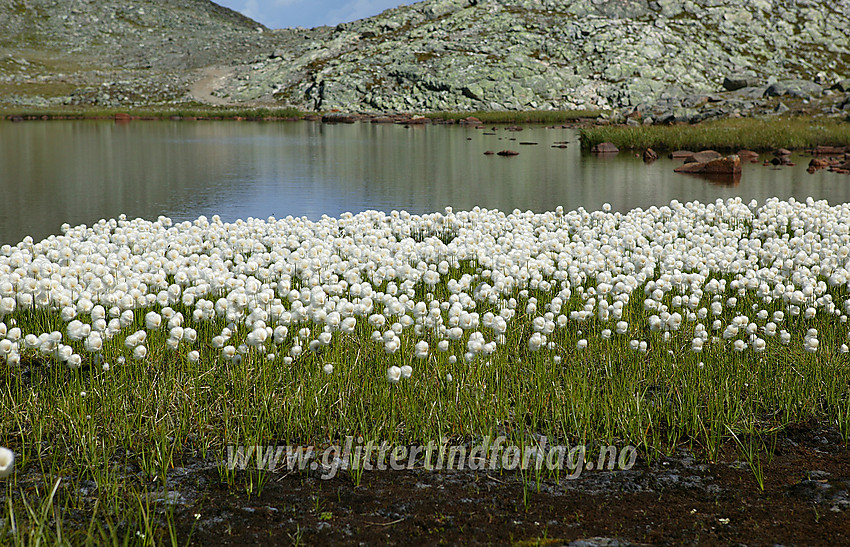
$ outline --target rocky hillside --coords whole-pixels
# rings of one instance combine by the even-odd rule
[[[309,110],[388,111],[556,109],[625,109],[668,121],[734,114],[760,106],[781,111],[790,104],[827,99],[828,110],[841,112],[850,83],[850,0],[427,0],[333,28],[270,30],[206,0],[133,1],[73,0],[11,0],[11,7],[0,7],[0,45],[21,52],[34,45],[40,50],[59,47],[71,55],[107,60],[112,68],[150,77],[143,89],[156,88],[156,74],[169,75],[149,100],[188,100],[192,98],[219,103],[277,104]],[[0,78],[30,78],[29,69],[10,66],[14,59],[0,57]],[[78,93],[50,100],[103,102],[101,97]]]
[[[6,0],[0,3],[0,101],[8,103],[33,104],[77,103],[111,106],[185,100],[190,83],[202,77],[206,67],[250,62],[259,52],[273,49],[276,43],[273,34],[258,23],[207,0]]]
[[[850,0],[655,0],[431,0],[385,12],[377,17],[302,34],[302,42],[274,52],[273,58],[254,64],[222,92],[236,100],[274,99],[307,109],[428,110],[465,109],[505,110],[518,109],[586,109],[631,106],[671,97],[719,92],[726,78],[756,87],[780,80],[803,79],[828,87],[850,75]]]

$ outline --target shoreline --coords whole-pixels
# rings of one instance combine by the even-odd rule
[[[349,124],[358,123],[413,125],[461,125],[481,129],[488,125],[563,125],[579,129],[582,150],[589,150],[599,143],[610,142],[622,150],[638,151],[650,148],[659,151],[688,150],[716,150],[726,152],[744,149],[762,152],[784,148],[795,151],[810,150],[820,146],[850,147],[850,118],[829,118],[806,115],[728,118],[691,123],[653,124],[613,123],[610,117],[615,113],[606,111],[525,111],[390,113],[305,112],[290,108],[247,108],[198,106],[185,108],[93,109],[0,110],[0,122],[47,121],[113,121],[117,123],[128,123],[134,121],[218,121],[277,122],[308,121]]]

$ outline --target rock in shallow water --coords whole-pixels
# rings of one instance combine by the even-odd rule
[[[709,162],[713,160],[721,158],[722,156],[719,152],[712,150],[703,150],[685,158],[684,161],[685,164],[696,163],[704,163]]]
[[[740,158],[736,155],[731,155],[726,157],[722,157],[705,162],[701,162],[687,163],[674,169],[674,172],[681,173],[697,174],[716,175],[740,175],[741,171],[741,163]]]
[[[603,142],[596,145],[592,147],[591,152],[598,154],[609,154],[618,153],[619,149],[611,142]]]

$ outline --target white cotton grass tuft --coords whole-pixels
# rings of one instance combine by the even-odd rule
[[[147,355],[147,348],[143,345],[139,345],[134,348],[133,353],[133,358],[136,360],[144,360]]]
[[[230,224],[205,219],[172,225],[171,221],[116,220],[103,240],[89,227],[67,228],[61,238],[5,246],[0,253],[0,364],[15,365],[33,356],[78,368],[84,362],[99,367],[107,355],[117,363],[167,354],[193,362],[221,357],[231,363],[270,361],[282,367],[321,356],[333,359],[355,338],[377,351],[392,383],[411,377],[414,363],[428,362],[416,379],[436,378],[423,372],[432,366],[473,367],[502,360],[506,354],[536,352],[540,363],[581,365],[574,352],[629,351],[634,359],[661,356],[714,359],[717,355],[772,357],[781,352],[817,359],[817,354],[849,353],[848,344],[834,343],[833,326],[846,332],[850,301],[841,292],[850,282],[850,243],[845,232],[850,216],[850,204],[771,199],[760,206],[734,198],[707,203],[691,202],[618,213],[605,206],[600,211],[502,212],[483,209],[418,215],[370,211],[335,218],[238,221]],[[33,322],[10,316],[31,310],[48,310],[63,322],[52,333],[33,331]],[[432,236],[440,231],[462,234],[449,245]],[[398,363],[397,379],[393,382],[391,363]],[[467,261],[481,266],[469,271]]]
[[[151,311],[146,314],[145,319],[145,325],[148,330],[155,330],[159,329],[162,324],[162,316],[155,312]]]
[[[393,384],[398,383],[401,377],[402,372],[400,368],[396,366],[392,366],[387,369],[386,377],[388,381]]]
[[[15,459],[14,452],[9,449],[4,447],[0,447],[0,480],[11,476],[14,470],[14,463]]]

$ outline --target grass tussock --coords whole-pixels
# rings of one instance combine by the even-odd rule
[[[588,149],[601,142],[611,142],[621,149],[691,150],[712,149],[720,151],[736,151],[742,149],[759,151],[772,150],[777,148],[802,149],[823,145],[840,146],[850,144],[850,123],[832,119],[817,119],[809,117],[796,117],[791,119],[775,118],[760,119],[750,118],[728,119],[701,123],[693,125],[603,126],[581,128],[580,136],[582,148]]]

